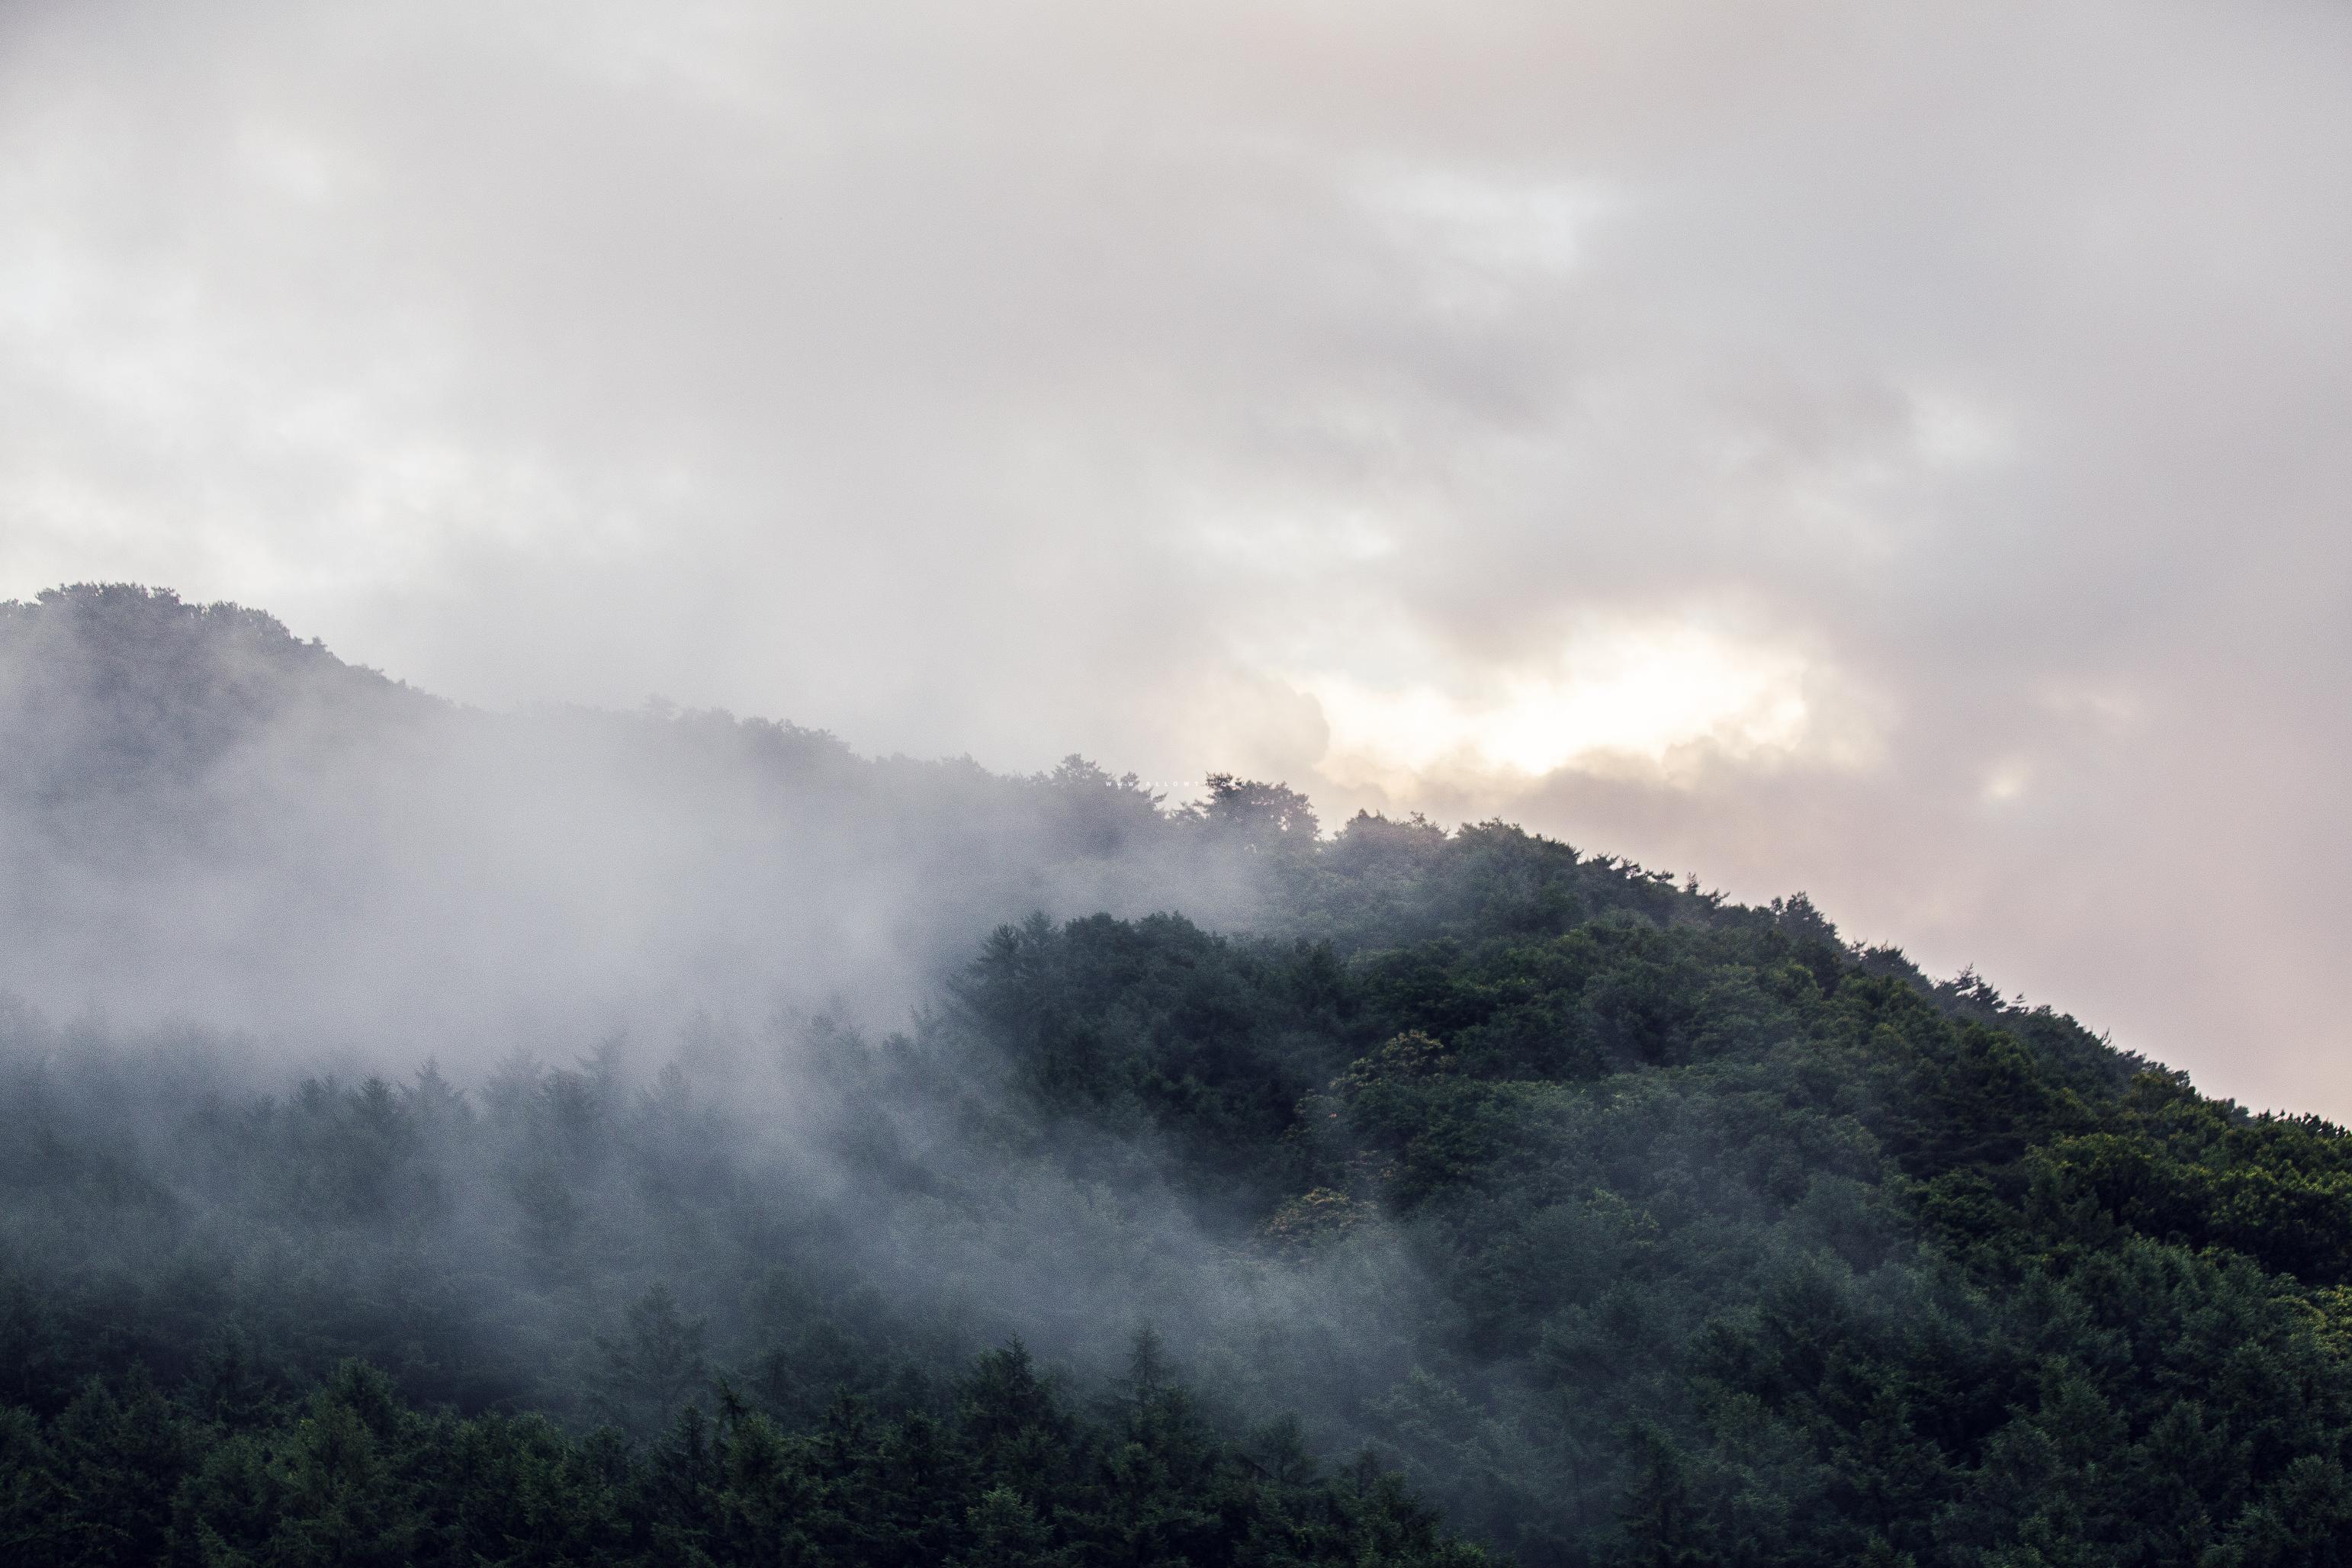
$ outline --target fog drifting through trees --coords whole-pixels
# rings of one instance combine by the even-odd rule
[[[0,608],[0,1542],[58,1561],[1444,1561],[1761,1563],[2308,1563],[2352,1521],[2352,1149],[2324,1122],[2251,1117],[1970,975],[1937,984],[1894,951],[1854,949],[1801,896],[1758,910],[1507,826],[1357,818],[1330,835],[1287,788],[1214,775],[1207,800],[1179,808],[1077,758],[1037,779],[855,753],[831,736],[718,714],[469,711],[342,663],[260,614],[117,586]]]

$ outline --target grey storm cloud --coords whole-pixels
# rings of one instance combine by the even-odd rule
[[[123,577],[264,606],[347,656],[463,700],[636,703],[648,692],[834,728],[856,744],[1034,769],[1073,749],[1171,783],[1222,766],[1289,779],[1326,805],[1506,816],[1758,897],[1804,887],[1854,935],[1983,972],[2250,1100],[2352,1113],[2352,1038],[2333,990],[2345,959],[2352,466],[2352,11],[2324,4],[1855,5],[169,5],[20,3],[0,11],[0,593]]]

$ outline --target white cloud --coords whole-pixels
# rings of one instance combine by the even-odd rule
[[[1464,671],[1454,687],[1425,679],[1387,687],[1371,686],[1345,670],[1291,675],[1291,683],[1318,700],[1332,737],[1318,771],[1335,783],[1410,796],[1423,776],[1448,776],[1457,783],[1497,782],[1515,787],[1559,770],[1645,764],[1671,783],[1677,753],[1700,746],[1715,756],[1745,759],[1799,751],[1808,739],[1805,659],[1784,650],[1731,640],[1681,620],[1601,626],[1579,634],[1552,658],[1521,667]]]
[[[833,727],[860,743],[1036,767],[1076,747],[1162,779],[1244,765],[1353,804],[1493,811],[1765,895],[1806,886],[1851,927],[2051,997],[2249,1096],[2352,1110],[2352,1081],[2308,1067],[2347,1037],[2327,981],[2352,851],[2328,789],[2352,764],[2342,717],[2351,308],[2350,12],[2325,4],[1546,5],[855,6],[245,4],[175,8],[57,0],[0,7],[0,593],[122,575],[260,603],[350,656],[465,699],[713,702]],[[2249,1008],[2288,1047],[2231,1046]],[[1997,811],[1982,797],[2020,758],[2032,771]]]

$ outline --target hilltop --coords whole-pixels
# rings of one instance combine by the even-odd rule
[[[350,668],[264,616],[126,589],[75,589],[0,610],[1,804],[16,879],[8,985],[37,992],[43,964],[101,977],[121,930],[140,994],[207,977],[173,1022],[103,1024],[17,1004],[0,1026],[0,1539],[39,1561],[1200,1563],[2307,1563],[2340,1561],[2352,1515],[2352,1139],[2318,1119],[2254,1116],[1973,976],[1935,983],[1894,950],[1855,948],[1801,895],[1759,908],[1510,826],[1356,818],[1330,834],[1286,786],[1225,777],[1183,810],[1076,758],[1040,778],[857,755],[833,736],[717,714],[478,714]],[[398,1031],[328,1026],[454,961],[424,918],[466,934],[523,928]],[[300,970],[317,982],[240,1037],[206,1008]],[[559,983],[588,969],[633,1029],[571,1034]],[[750,977],[799,976],[842,1004],[747,1010]],[[192,888],[264,913],[184,928]],[[299,921],[266,913],[289,887],[309,890]],[[577,939],[593,966],[541,951]]]

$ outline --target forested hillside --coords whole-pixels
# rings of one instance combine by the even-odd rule
[[[960,942],[825,946],[824,963],[902,965],[899,976],[839,974],[840,1006],[710,1007],[554,1047],[525,1020],[500,1056],[475,1055],[489,1019],[451,1035],[251,1033],[10,1004],[0,1035],[0,1554],[53,1563],[1270,1563],[2281,1564],[2352,1561],[2352,1141],[2320,1121],[2251,1115],[1971,976],[1937,984],[1894,951],[1854,949],[1801,896],[1759,909],[1496,823],[1455,830],[1360,816],[1327,836],[1297,795],[1231,778],[1183,812],[1079,763],[1035,781],[866,762],[806,731],[656,713],[562,721],[629,759],[628,799],[788,778],[725,820],[739,845],[760,805],[849,836],[899,889],[965,875],[925,934],[1027,898]],[[437,792],[461,784],[442,757],[543,756],[500,727],[336,663],[268,623],[115,589],[0,612],[10,861],[123,907],[158,858],[216,888],[240,851],[301,858],[238,805],[261,734],[294,820],[383,823],[404,747]],[[222,647],[268,651],[249,689],[218,679]],[[207,800],[242,837],[200,841],[190,803]],[[788,873],[797,826],[754,869]],[[362,792],[334,751],[370,759]]]

